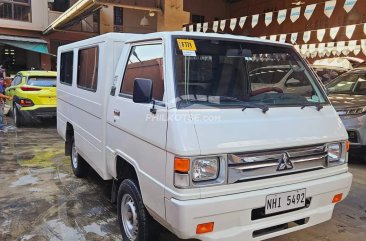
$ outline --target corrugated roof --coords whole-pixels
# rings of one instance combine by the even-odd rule
[[[47,44],[47,41],[44,40],[40,38],[36,38],[22,37],[16,36],[4,35],[0,35],[0,40],[15,41],[27,42],[36,43],[42,43]]]

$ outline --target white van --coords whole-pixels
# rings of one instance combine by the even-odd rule
[[[65,153],[71,156],[71,165],[76,176],[84,177],[90,165],[104,180],[113,180],[112,200],[117,202],[119,223],[124,240],[143,241],[155,236],[154,223],[158,222],[182,239],[194,238],[200,240],[262,240],[302,229],[330,219],[335,205],[349,194],[352,178],[347,166],[348,137],[340,119],[326,96],[322,86],[292,46],[259,39],[229,35],[177,32],[166,32],[141,35],[111,33],[60,47],[58,51],[58,86],[57,127],[59,133],[65,141]],[[291,86],[291,93],[280,87],[272,80],[274,87],[266,85],[261,88],[252,89],[250,71],[267,67],[288,66],[301,80],[300,88],[306,84],[312,91],[296,91],[296,85]]]

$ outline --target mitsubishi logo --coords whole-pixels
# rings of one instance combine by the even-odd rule
[[[293,169],[294,167],[291,161],[290,160],[289,154],[286,151],[279,160],[279,163],[277,167],[277,171],[281,171]]]

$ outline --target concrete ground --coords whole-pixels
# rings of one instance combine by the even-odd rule
[[[22,128],[12,132],[0,132],[0,241],[14,240],[50,241],[64,240],[68,241],[79,240],[105,241],[110,240],[121,240],[119,228],[116,219],[116,208],[109,200],[110,183],[102,181],[93,171],[87,179],[79,179],[74,177],[71,170],[69,158],[64,156],[64,143],[58,136],[53,122],[46,126],[42,125],[31,128]],[[365,240],[366,234],[366,162],[361,161],[361,158],[350,159],[350,170],[354,175],[353,185],[349,197],[343,202],[337,205],[332,220],[320,225],[287,235],[272,239],[272,241],[288,240],[297,241],[346,241],[354,241]],[[161,241],[175,241],[180,240],[166,231],[159,236]]]

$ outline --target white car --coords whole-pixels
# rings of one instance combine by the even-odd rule
[[[182,239],[192,238],[205,241],[222,240],[262,240],[316,225],[330,219],[335,205],[349,194],[352,178],[347,166],[348,136],[342,122],[327,98],[323,88],[309,68],[291,45],[232,35],[178,32],[164,32],[141,35],[111,33],[60,47],[58,51],[57,104],[57,130],[65,142],[65,153],[71,156],[71,163],[75,176],[82,177],[87,174],[89,164],[104,180],[113,180],[112,201],[117,203],[118,218],[123,240],[144,241],[157,235],[154,223],[158,222]],[[254,89],[253,77],[249,73],[255,69],[286,65],[296,72],[311,91],[296,91],[297,85],[290,93],[287,88],[268,86]]]

